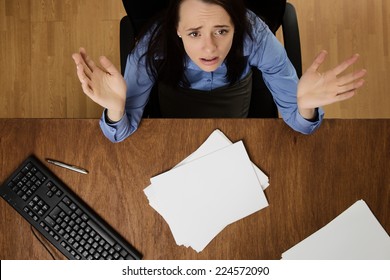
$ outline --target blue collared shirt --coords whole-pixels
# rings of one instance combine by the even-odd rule
[[[298,113],[297,98],[297,90],[298,78],[295,70],[288,58],[284,48],[262,20],[248,10],[247,16],[251,22],[252,30],[252,38],[246,35],[244,43],[244,54],[249,60],[242,75],[243,79],[249,72],[252,67],[257,67],[262,73],[264,81],[272,94],[280,114],[284,120],[291,128],[304,134],[309,134],[315,131],[321,123],[324,115],[323,109],[319,108],[317,119],[313,121],[306,120]],[[127,94],[125,108],[125,114],[120,121],[110,124],[106,122],[106,110],[104,110],[100,123],[101,128],[105,136],[112,142],[120,142],[136,131],[141,121],[144,108],[148,100],[150,92],[155,82],[153,78],[147,72],[144,54],[148,44],[148,38],[146,35],[136,46],[128,57],[124,76],[127,86]],[[225,62],[213,72],[206,72],[202,70],[187,56],[185,68],[185,74],[192,89],[207,91],[228,85]]]

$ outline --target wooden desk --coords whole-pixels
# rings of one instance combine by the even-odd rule
[[[386,231],[390,234],[390,120],[325,120],[320,129],[312,135],[307,136],[294,132],[280,120],[245,119],[241,120],[144,120],[139,130],[124,142],[117,144],[110,143],[100,132],[97,120],[41,119],[0,119],[0,179],[1,183],[29,154],[35,154],[39,159],[52,158],[84,167],[90,171],[90,175],[82,175],[50,164],[49,168],[143,254],[144,259],[280,259],[282,253],[328,223],[359,199],[364,199]],[[149,204],[143,190],[150,182],[151,177],[171,168],[199,147],[216,127],[220,129],[234,142],[242,139],[251,158],[270,178],[270,185],[265,192],[270,206],[227,227],[199,254],[191,249],[176,245],[167,223]],[[29,224],[14,211],[4,200],[0,199],[0,259],[50,259],[50,255],[32,234]],[[58,253],[56,257],[63,257]]]

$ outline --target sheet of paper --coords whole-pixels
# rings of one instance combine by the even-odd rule
[[[193,160],[207,155],[213,152],[226,147],[233,143],[225,136],[226,135],[217,128],[200,147],[193,153],[177,165],[178,166],[185,164]],[[256,174],[258,178],[264,191],[269,185],[269,180],[267,176],[254,164],[253,164]]]
[[[216,129],[197,150],[185,159],[175,166],[176,167],[183,165],[201,157],[202,157],[226,147],[232,144],[232,143],[220,130]],[[256,174],[263,190],[265,190],[269,185],[269,180],[267,176],[254,164],[253,164]],[[154,187],[150,185],[144,189],[144,193],[146,194],[149,199],[153,199],[153,191]]]
[[[269,205],[268,204],[251,162],[241,141],[184,164],[151,179],[152,185],[145,192],[149,199],[151,204],[164,218],[170,226],[176,242],[180,245],[189,245],[199,252],[225,227],[229,224],[247,216]]]
[[[330,260],[357,260],[361,259],[365,260],[390,259],[390,238],[363,200],[359,200],[327,225],[282,254],[282,259],[301,259]]]

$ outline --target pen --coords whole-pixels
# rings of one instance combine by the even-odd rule
[[[75,166],[69,165],[65,163],[55,160],[50,159],[46,159],[47,162],[55,165],[61,167],[74,171],[84,174],[88,174],[88,171],[82,168]]]

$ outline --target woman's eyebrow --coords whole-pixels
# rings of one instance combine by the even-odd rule
[[[186,29],[186,31],[197,31],[201,29],[203,27],[201,26],[197,27],[191,28]]]
[[[218,25],[214,26],[214,28],[229,28],[232,26],[228,25]]]
[[[198,26],[200,27],[189,28],[185,30],[187,31],[197,31],[201,29],[202,29],[203,26]],[[216,28],[229,28],[232,26],[228,25],[216,25],[212,27]]]

